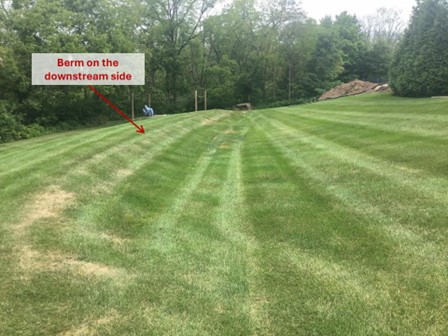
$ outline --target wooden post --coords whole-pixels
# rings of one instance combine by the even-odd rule
[[[289,65],[289,73],[288,78],[289,76],[288,82],[289,80],[288,85],[288,104],[291,104],[291,84],[292,74],[291,65]]]
[[[132,91],[131,98],[131,104],[132,118],[133,122],[135,120],[134,107],[134,94]]]
[[[204,109],[206,112],[207,108],[207,90],[205,90],[204,93]]]
[[[198,93],[196,89],[195,91],[195,110],[197,113],[198,109]]]

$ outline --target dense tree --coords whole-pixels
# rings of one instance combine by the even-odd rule
[[[277,68],[282,70],[281,75],[277,78],[273,88],[279,90],[279,98],[287,99],[288,103],[306,96],[306,79],[308,71],[308,64],[312,56],[316,44],[318,27],[315,21],[307,18],[304,13],[297,8],[294,15],[287,17],[282,25],[278,38],[280,42],[279,51],[281,56]],[[271,97],[275,100],[275,96]]]
[[[388,74],[390,66],[392,59],[393,51],[387,43],[381,40],[379,40],[367,45],[361,53],[361,58],[360,62],[361,66],[359,70],[359,78],[366,81],[369,81],[378,83],[383,82],[387,82],[388,78]]]
[[[448,94],[448,2],[445,0],[423,0],[417,2],[417,6],[414,8],[411,22],[395,55],[390,73],[391,85],[395,93],[403,96],[420,97],[436,95],[444,95]]]
[[[344,72],[344,66],[343,52],[339,46],[340,46],[337,32],[330,26],[323,26],[318,36],[315,49],[309,64],[309,70],[307,86],[308,92],[310,96],[318,96],[328,89],[339,83],[338,77]]]
[[[148,47],[153,50],[154,57],[152,59],[152,70],[156,72],[158,68],[163,71],[164,88],[166,98],[169,103],[165,108],[174,109],[181,109],[184,107],[178,104],[179,95],[188,92],[190,82],[183,56],[184,52],[201,33],[201,26],[206,14],[215,4],[216,0],[145,0],[146,9],[145,13],[146,19],[146,25],[148,36]]]
[[[204,32],[211,51],[211,68],[226,69],[234,80],[232,100],[236,102],[249,100],[257,104],[264,104],[275,101],[287,101],[290,88],[294,88],[294,94],[299,91],[295,81],[302,73],[314,46],[309,40],[313,35],[309,26],[305,25],[306,18],[296,1],[288,0],[265,2],[258,10],[255,1],[236,1],[219,16],[211,17],[206,21]],[[223,63],[223,55],[227,55]],[[227,88],[233,86],[228,83]]]
[[[86,1],[70,1],[38,0],[36,1],[13,1],[12,7],[6,8],[6,13],[8,29],[3,35],[2,39],[11,56],[9,66],[1,67],[0,72],[8,72],[0,77],[9,83],[4,83],[3,92],[9,96],[11,100],[16,102],[16,107],[13,112],[27,123],[32,123],[36,122],[44,126],[52,127],[63,122],[67,125],[100,120],[106,120],[114,114],[104,106],[95,104],[98,98],[91,96],[86,87],[49,87],[31,86],[31,53],[43,52],[128,52],[136,49],[132,42],[132,29],[118,2],[90,0]],[[123,88],[115,87],[104,88],[105,93],[114,95],[118,104],[124,99]]]
[[[334,23],[334,29],[338,35],[338,39],[339,47],[342,52],[343,69],[338,78],[343,82],[347,82],[360,77],[362,53],[365,48],[365,40],[363,37],[361,30],[361,25],[356,16],[351,15],[346,12],[342,12],[340,15],[336,16],[336,19]]]
[[[258,106],[282,105],[313,99],[325,90],[341,82],[357,78],[383,81],[386,75],[397,39],[397,28],[392,25],[395,14],[387,11],[378,12],[375,20],[371,19],[369,29],[362,30],[357,18],[344,12],[334,19],[327,17],[319,23],[305,16],[299,0],[235,0],[223,9],[214,8],[217,0],[0,0],[0,141],[31,136],[43,131],[68,128],[120,118],[104,104],[86,87],[72,86],[31,86],[31,54],[39,52],[102,53],[144,52],[146,56],[146,75],[144,87],[104,86],[102,92],[124,110],[129,111],[131,91],[135,96],[137,106],[147,102],[149,92],[156,113],[172,113],[190,111],[194,108],[194,89],[201,95],[207,89],[209,108],[227,108],[241,102],[249,101]]]

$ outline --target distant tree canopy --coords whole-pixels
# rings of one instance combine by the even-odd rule
[[[417,2],[417,6],[414,9],[411,21],[409,26],[405,33],[403,38],[394,57],[390,72],[390,83],[393,89],[398,95],[412,97],[423,97],[439,95],[448,95],[448,2],[445,0],[423,0]]]
[[[107,86],[101,88],[102,92],[124,111],[129,112],[131,92],[136,96],[136,106],[143,106],[149,94],[156,113],[176,113],[194,110],[194,90],[208,91],[209,108],[228,108],[246,100],[257,106],[282,105],[310,100],[338,83],[355,79],[386,81],[392,54],[401,33],[397,26],[384,24],[398,21],[396,13],[385,9],[371,17],[368,25],[344,11],[334,19],[327,17],[319,23],[307,17],[298,0],[235,0],[217,13],[216,0],[12,0],[0,0],[0,142],[29,137],[47,131],[66,129],[104,122],[118,118],[117,114],[100,101],[88,88],[76,86],[31,86],[31,54],[39,52],[64,52],[68,53],[109,52],[113,53],[142,52],[146,54],[146,83],[145,87]],[[437,35],[437,44],[446,37]]]

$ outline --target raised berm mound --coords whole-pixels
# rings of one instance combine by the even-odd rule
[[[333,99],[346,96],[356,95],[364,93],[379,92],[386,92],[390,91],[389,84],[381,84],[364,81],[358,80],[354,80],[354,81],[336,86],[336,87],[324,93],[318,100],[322,100]]]

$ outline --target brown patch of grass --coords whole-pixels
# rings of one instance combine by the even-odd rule
[[[117,320],[120,316],[116,310],[112,309],[108,314],[98,319],[85,321],[84,323],[69,330],[59,334],[59,336],[74,336],[99,335],[98,327],[103,327],[108,326]]]
[[[37,220],[52,217],[58,217],[67,205],[74,199],[75,195],[72,193],[67,192],[63,190],[58,186],[50,186],[47,190],[37,195],[25,208],[25,215],[20,224],[15,227],[17,235],[23,235],[24,231]]]
[[[202,121],[201,125],[207,126],[210,125],[214,124],[218,121],[214,119],[206,119]]]
[[[263,334],[271,334],[269,330],[270,322],[267,311],[267,306],[269,302],[267,297],[262,294],[256,295],[250,295],[250,299],[249,312],[253,325],[254,330],[253,330],[255,334],[259,334],[259,332],[263,331]]]
[[[231,147],[227,144],[222,144],[218,147],[221,149],[228,149]]]
[[[416,174],[421,173],[421,170],[416,169],[404,166],[397,166],[398,169],[402,171],[411,173]]]
[[[128,240],[129,239],[122,238],[115,235],[113,235],[105,233],[101,233],[100,235],[99,233],[99,238],[110,241],[111,242],[118,245],[124,245]]]
[[[226,310],[224,306],[220,303],[219,303],[214,307],[213,311],[218,314],[222,314],[226,313]]]
[[[116,172],[116,176],[121,179],[124,178],[125,178],[133,174],[133,171],[129,169],[121,169]]]
[[[251,297],[251,305],[250,307],[251,315],[256,316],[254,315],[258,315],[258,313],[263,307],[267,305],[269,301],[268,300],[266,296],[262,295],[259,295]]]
[[[82,261],[72,258],[68,258],[62,261],[62,266],[67,268],[71,271],[77,274],[87,276],[111,277],[115,277],[119,276],[120,270],[110,266],[104,264],[89,262]]]
[[[58,218],[70,202],[75,198],[74,194],[63,190],[58,186],[54,185],[49,187],[44,191],[38,194],[24,206],[24,215],[19,223],[13,227],[13,236],[16,242],[16,251],[19,262],[18,263],[21,270],[25,272],[23,278],[27,279],[27,273],[40,270],[53,270],[59,267],[61,258],[50,254],[43,254],[33,248],[31,243],[27,240],[27,230],[32,224],[38,220],[46,218]]]
[[[25,246],[21,248],[20,259],[20,267],[28,272],[68,271],[76,275],[85,276],[92,276],[104,278],[116,278],[126,274],[123,270],[104,264],[79,260],[74,256],[61,253],[57,251],[42,253],[33,249],[29,246]]]

